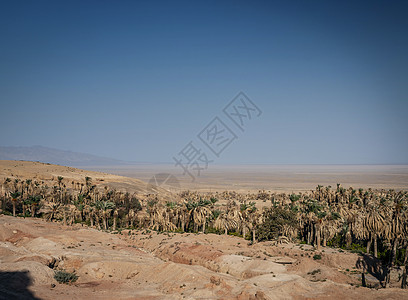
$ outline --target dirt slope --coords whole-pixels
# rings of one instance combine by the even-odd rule
[[[63,181],[67,187],[70,187],[72,181],[81,182],[85,182],[85,177],[90,177],[92,180],[92,184],[96,185],[99,188],[106,185],[113,189],[125,192],[145,194],[148,193],[158,193],[169,196],[169,194],[166,190],[152,186],[138,179],[98,172],[85,170],[75,168],[37,162],[25,161],[0,160],[0,180],[2,181],[6,178],[17,178],[22,180],[31,179],[45,182],[51,186],[55,185],[58,176],[64,177]]]
[[[80,226],[72,227],[65,227],[58,223],[47,223],[39,219],[21,218],[0,215],[0,299],[27,299],[35,297],[43,299],[224,299],[403,299],[408,297],[408,292],[395,288],[378,290],[352,286],[348,283],[359,283],[358,276],[345,272],[345,269],[354,270],[358,258],[356,254],[342,253],[328,249],[323,253],[321,262],[313,260],[311,248],[292,244],[274,245],[270,242],[257,244],[250,246],[241,238],[208,234],[158,234],[151,232],[124,231],[120,234],[112,234]],[[58,284],[53,277],[54,269],[63,269],[76,272],[79,277],[78,281],[71,285]]]

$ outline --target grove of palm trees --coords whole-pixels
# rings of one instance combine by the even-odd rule
[[[313,191],[294,193],[277,193],[265,191],[243,194],[232,191],[205,193],[190,191],[184,191],[174,195],[174,199],[170,201],[161,197],[160,193],[136,194],[125,193],[106,186],[94,184],[93,178],[86,176],[81,180],[68,180],[61,176],[56,176],[50,184],[35,178],[22,180],[18,178],[7,177],[0,184],[0,208],[2,214],[23,217],[41,218],[51,222],[59,222],[64,225],[78,224],[117,234],[126,229],[161,232],[227,234],[241,237],[251,244],[263,241],[274,241],[278,243],[292,243],[312,245],[319,252],[330,247],[357,253],[370,263],[365,266],[362,278],[362,285],[366,286],[364,274],[372,274],[378,278],[383,288],[397,285],[405,289],[407,285],[408,251],[408,195],[407,191],[359,189],[338,185],[324,187],[319,185]],[[402,269],[402,274],[397,280],[391,276],[392,271]]]

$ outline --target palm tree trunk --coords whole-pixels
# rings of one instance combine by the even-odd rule
[[[255,244],[256,242],[256,232],[254,228],[252,231],[252,243]]]
[[[113,228],[114,232],[116,229],[116,225],[117,221],[116,217],[114,217],[113,222]]]
[[[95,214],[95,224],[98,230],[99,230],[101,229],[100,224],[100,222],[99,217],[97,211]]]
[[[349,248],[350,248],[352,242],[351,229],[349,225],[348,230],[346,234],[346,247]]]
[[[402,289],[406,289],[407,285],[407,277],[408,259],[408,245],[407,245],[405,253],[404,262],[404,269],[402,277],[401,286]]]
[[[13,215],[15,218],[16,214],[16,205],[15,201],[12,202],[13,208]]]
[[[312,224],[310,227],[310,244],[311,244],[313,243],[315,238],[314,227]]]
[[[204,220],[202,231],[204,234],[205,232],[206,224],[206,220]]]
[[[402,277],[401,287],[402,289],[406,289],[407,283],[407,270],[406,272],[408,265],[407,267],[407,263],[404,268],[403,274]]]
[[[63,211],[63,225],[66,226],[67,225],[66,214],[66,210],[64,206]]]
[[[365,272],[363,271],[361,275],[362,277],[362,287],[366,287],[366,283]]]
[[[317,250],[320,250],[321,246],[321,240],[320,233],[320,229],[316,229],[316,238]]]
[[[376,258],[378,257],[378,253],[377,240],[377,234],[374,234],[373,241],[374,239],[374,246],[373,244],[374,250],[373,248],[374,252],[374,257]]]
[[[385,287],[388,288],[390,284],[390,276],[391,270],[393,266],[394,261],[396,254],[397,246],[398,242],[398,238],[395,238],[393,242],[393,246],[390,259],[388,264],[387,269],[386,278]]]
[[[367,242],[367,246],[366,253],[369,254],[370,252],[372,241],[372,237],[370,233],[370,237],[368,241]]]
[[[102,217],[102,219],[104,230],[107,230],[107,222],[106,217]]]

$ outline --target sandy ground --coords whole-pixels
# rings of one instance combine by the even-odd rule
[[[188,175],[182,175],[182,169],[172,165],[136,165],[129,166],[84,167],[85,169],[101,171],[140,179],[147,182],[157,173],[167,173],[172,174],[178,179],[181,190],[216,191],[233,190],[239,192],[266,190],[280,192],[296,192],[314,189],[319,185],[336,187],[336,183],[341,183],[343,187],[385,189],[408,190],[408,165],[263,165],[209,165],[208,170],[203,170],[200,176],[196,177],[194,183]]]
[[[147,231],[124,231],[114,234],[76,225],[71,227],[56,223],[47,223],[41,219],[19,218],[0,215],[0,299],[200,299],[408,299],[408,292],[398,288],[398,276],[402,270],[395,270],[392,276],[394,286],[390,289],[361,288],[361,274],[363,266],[372,266],[376,263],[370,258],[325,247],[319,252],[307,245],[283,244],[264,242],[251,245],[244,239],[226,235],[181,233],[159,233]],[[143,193],[150,190],[143,181],[135,179],[59,166],[28,162],[0,161],[0,180],[6,177],[41,180],[55,184],[55,177],[62,176],[68,183],[72,180],[82,181],[85,176],[90,176],[95,184],[102,185],[107,184],[119,189]],[[53,277],[56,269],[64,269],[71,272],[75,271],[79,277],[78,281],[70,285],[59,284]],[[385,177],[405,178],[405,167],[385,170]],[[379,287],[379,275],[373,272],[366,278],[371,287]],[[371,177],[381,176],[373,169]],[[322,259],[314,260],[314,254],[320,254]],[[218,187],[227,188],[228,184],[219,183]],[[396,179],[396,185],[405,186]],[[320,170],[316,176],[323,178]],[[248,182],[255,179],[248,175]],[[225,172],[218,176],[227,176]],[[287,181],[285,187],[292,183]]]
[[[8,161],[0,160],[0,181],[7,177],[13,178],[41,180],[51,182],[54,178],[53,186],[58,176],[63,176],[68,187],[72,180],[84,182],[86,176],[92,177],[92,183],[98,186],[107,185],[118,190],[130,192],[142,193],[156,192],[165,193],[165,190],[176,192],[183,190],[194,190],[205,192],[231,190],[244,193],[249,192],[257,192],[261,190],[276,192],[296,192],[312,190],[318,185],[335,187],[338,182],[344,187],[383,189],[408,190],[408,165],[273,165],[243,165],[239,166],[223,165],[212,165],[193,181],[187,174],[183,176],[179,169],[171,165],[144,165],[122,166],[88,167],[81,169],[40,163],[20,161]],[[161,173],[174,175],[176,182],[168,181],[157,189],[157,186],[148,184],[152,177]]]
[[[0,215],[0,299],[97,299],[343,299],[407,299],[408,291],[395,288],[377,290],[359,287],[361,269],[358,268],[361,257],[355,254],[343,253],[327,248],[320,252],[315,251],[310,246],[291,244],[276,245],[271,242],[262,242],[251,246],[243,238],[210,234],[158,234],[154,232],[124,231],[120,234],[113,234],[79,226],[66,227],[58,223],[47,223],[39,219],[21,218]],[[59,284],[53,279],[54,269],[65,269],[71,272],[75,271],[79,278],[76,282],[70,285]],[[368,282],[374,285],[378,281],[369,274]],[[313,260],[313,254],[321,253],[322,260]]]
[[[159,187],[150,185],[145,182],[135,178],[121,176],[100,172],[85,170],[76,168],[36,162],[0,160],[0,180],[3,181],[6,177],[13,179],[17,178],[21,180],[30,179],[34,181],[43,181],[51,187],[57,184],[58,175],[64,177],[63,182],[70,189],[72,181],[85,183],[85,177],[90,177],[92,180],[92,184],[100,188],[106,185],[113,189],[125,192],[144,194],[153,192],[162,194],[164,196],[169,196],[166,190],[162,189]]]

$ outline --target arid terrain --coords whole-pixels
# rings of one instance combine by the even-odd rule
[[[391,282],[390,287],[382,288],[384,278],[380,260],[369,254],[326,246],[326,242],[313,245],[285,237],[253,243],[250,238],[244,239],[231,227],[216,233],[209,233],[195,215],[190,214],[192,225],[179,228],[179,224],[152,218],[158,213],[168,216],[185,207],[175,205],[182,197],[158,187],[153,187],[138,179],[41,163],[14,161],[0,161],[0,180],[3,184],[0,194],[4,214],[0,214],[0,299],[362,299],[408,299],[408,291],[400,288],[403,267],[395,266],[390,270]],[[407,175],[406,166],[392,167],[382,175],[377,170],[362,170],[366,177],[358,177],[370,187],[371,178],[398,178],[394,186],[403,190],[407,187],[402,181]],[[289,190],[305,176],[305,184],[300,190],[323,178],[321,169],[315,177],[302,174],[291,174],[289,169],[282,173],[279,185],[283,190]],[[136,196],[142,205],[139,217],[132,219],[119,211],[125,196],[116,191],[128,192]],[[270,206],[270,201],[260,199],[251,206],[241,201],[241,213],[260,217],[261,207]],[[11,216],[10,198],[25,198],[37,193],[43,197],[40,203],[32,202],[25,204],[16,199],[17,205],[16,217]],[[53,276],[56,270],[63,270],[78,275],[77,281],[66,284],[58,283]],[[219,193],[220,201],[212,203],[219,216],[228,219],[224,209],[232,204]],[[95,205],[86,201],[97,203],[114,201],[117,208],[100,208],[95,212]],[[250,175],[250,180],[242,185],[251,185],[248,190],[256,190],[259,186],[252,184],[257,181]],[[200,194],[187,194],[201,199],[197,202],[185,202],[186,207],[202,202]],[[356,215],[359,210],[354,201],[347,204]],[[81,184],[88,175],[92,180],[93,185]],[[45,209],[52,205],[56,207],[55,213],[50,217],[50,211]],[[25,197],[13,195],[13,189],[20,190]],[[336,221],[328,219],[327,224],[341,224],[340,219]],[[339,189],[347,197],[353,190]],[[225,193],[226,197],[239,197],[237,193]],[[151,204],[152,192],[159,201]],[[234,203],[231,213],[239,210],[239,206]],[[214,231],[218,220],[213,219],[211,227]],[[215,190],[230,186],[219,183]],[[27,217],[30,213],[36,217],[36,204],[38,218]],[[80,199],[85,206],[79,208]],[[294,183],[287,178],[297,178]],[[366,287],[362,287],[363,275]],[[210,214],[207,219],[210,228]],[[72,212],[71,223],[69,217]]]
[[[314,260],[313,256],[317,253],[310,246],[292,244],[276,245],[270,241],[249,246],[247,242],[237,237],[211,234],[148,233],[141,231],[124,231],[120,234],[107,233],[77,225],[73,227],[30,218],[24,219],[0,215],[0,299],[29,299],[33,297],[40,299],[403,299],[408,296],[407,291],[396,288],[384,289],[379,290],[359,287],[361,270],[360,257],[355,254],[339,252],[330,248],[319,251],[322,256],[322,260]],[[77,272],[78,280],[70,285],[58,284],[53,277],[56,267]],[[375,278],[368,278],[369,282],[376,283]]]
[[[0,181],[6,178],[14,178],[22,180],[30,179],[40,181],[51,186],[53,185],[58,176],[62,176],[68,184],[74,181],[80,181],[87,177],[93,178],[93,183],[97,188],[101,188],[105,186],[119,191],[139,194],[156,193],[160,193],[161,196],[166,197],[170,195],[166,190],[156,186],[147,184],[143,181],[138,179],[105,173],[86,170],[75,168],[37,162],[6,160],[0,160]]]
[[[0,0],[0,300],[338,300],[408,300],[408,0],[384,1],[247,1],[39,0]]]
[[[182,175],[182,169],[168,164],[145,165],[123,166],[123,165],[99,167],[83,167],[86,169],[105,172],[138,179],[148,182],[156,173],[165,173],[174,174],[178,181],[181,189],[197,190],[202,192],[232,190],[239,192],[266,190],[277,192],[292,192],[307,191],[313,189],[318,185],[335,187],[338,182],[345,186],[351,186],[361,188],[408,190],[408,165],[402,165],[211,165],[192,181],[188,175]]]

